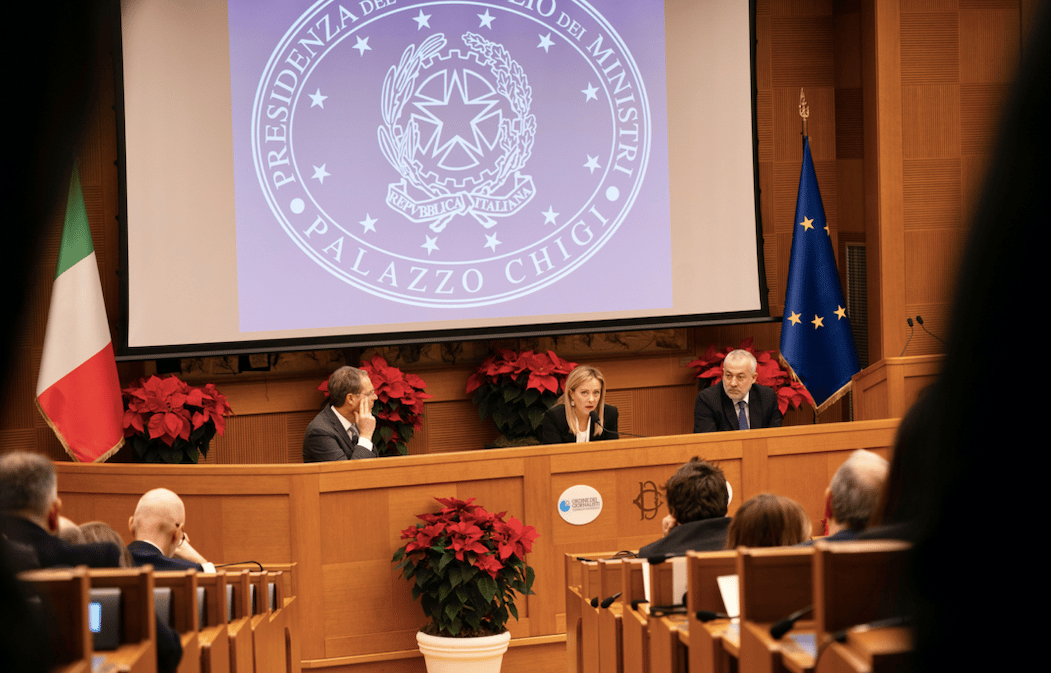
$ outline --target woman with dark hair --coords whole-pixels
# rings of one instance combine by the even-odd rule
[[[606,384],[601,373],[597,368],[585,365],[577,365],[566,378],[565,391],[554,406],[546,412],[540,427],[540,440],[544,444],[574,443],[618,439],[618,409],[605,403]]]
[[[791,546],[809,540],[811,536],[811,523],[803,507],[795,501],[785,497],[763,492],[742,504],[729,525],[726,549],[733,550],[740,546],[759,547]]]

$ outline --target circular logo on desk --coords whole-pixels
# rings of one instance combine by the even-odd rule
[[[595,520],[602,511],[602,498],[600,494],[595,488],[585,485],[575,485],[565,490],[558,499],[558,511],[563,520],[574,525],[585,525]]]
[[[407,3],[367,0],[350,4],[317,2],[293,24],[274,50],[256,88],[251,137],[256,176],[272,214],[294,243],[320,267],[356,288],[396,302],[429,307],[475,307],[510,301],[556,283],[586,262],[614,236],[634,204],[645,177],[653,137],[647,92],[634,58],[610,23],[583,0],[519,4],[444,1]]]

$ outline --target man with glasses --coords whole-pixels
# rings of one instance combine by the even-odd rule
[[[303,462],[318,462],[363,459],[376,457],[371,439],[376,427],[376,420],[372,413],[372,406],[377,397],[372,383],[366,372],[353,367],[345,366],[336,370],[328,380],[329,398],[327,405],[308,425],[303,442]]]
[[[699,393],[696,398],[694,420],[694,432],[699,433],[732,430],[777,427],[782,426],[782,415],[778,406],[777,395],[773,389],[756,383],[757,377],[756,370],[757,362],[754,356],[746,350],[737,349],[731,352],[724,359],[722,384],[713,385]]]

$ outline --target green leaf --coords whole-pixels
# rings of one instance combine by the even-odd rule
[[[526,390],[522,396],[524,404],[528,406],[532,405],[539,399],[541,394],[539,390],[530,388]]]
[[[516,605],[512,602],[510,602],[507,604],[511,614],[512,614],[517,621],[519,617]]]
[[[517,388],[509,387],[505,387],[502,392],[503,401],[506,403],[512,402],[522,396],[522,390]]]
[[[486,603],[491,602],[495,596],[497,591],[497,585],[495,580],[486,574],[477,579],[476,584],[482,596]]]

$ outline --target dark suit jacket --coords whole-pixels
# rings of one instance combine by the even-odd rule
[[[564,405],[557,404],[546,412],[540,426],[539,438],[542,444],[576,443],[576,434],[569,428]],[[604,417],[603,430],[598,436],[592,435],[588,441],[597,441],[619,439],[618,426],[618,409],[607,403],[604,407]]]
[[[687,551],[717,551],[725,549],[728,529],[731,520],[728,516],[719,518],[704,519],[679,525],[669,531],[665,537],[641,548],[637,555],[641,558],[666,555],[684,556]]]
[[[52,535],[36,524],[19,516],[3,515],[0,519],[0,529],[8,539],[33,549],[40,568],[85,565],[96,568],[119,568],[120,551],[116,545],[105,543],[72,544]]]
[[[723,385],[720,381],[698,393],[695,404],[694,425],[694,432],[699,433],[732,430],[739,430],[738,416],[731,399],[726,394]],[[754,429],[774,427],[781,427],[783,418],[778,406],[776,392],[771,388],[758,384],[753,384],[750,389],[748,405],[750,428]]]
[[[134,541],[127,546],[136,566],[152,565],[155,571],[182,571],[190,569],[203,573],[203,568],[200,564],[187,560],[163,556],[162,552],[152,544],[142,541]]]
[[[305,463],[375,458],[377,454],[357,444],[359,436],[356,426],[351,425],[352,436],[346,431],[329,404],[308,424],[303,443],[303,459]]]

